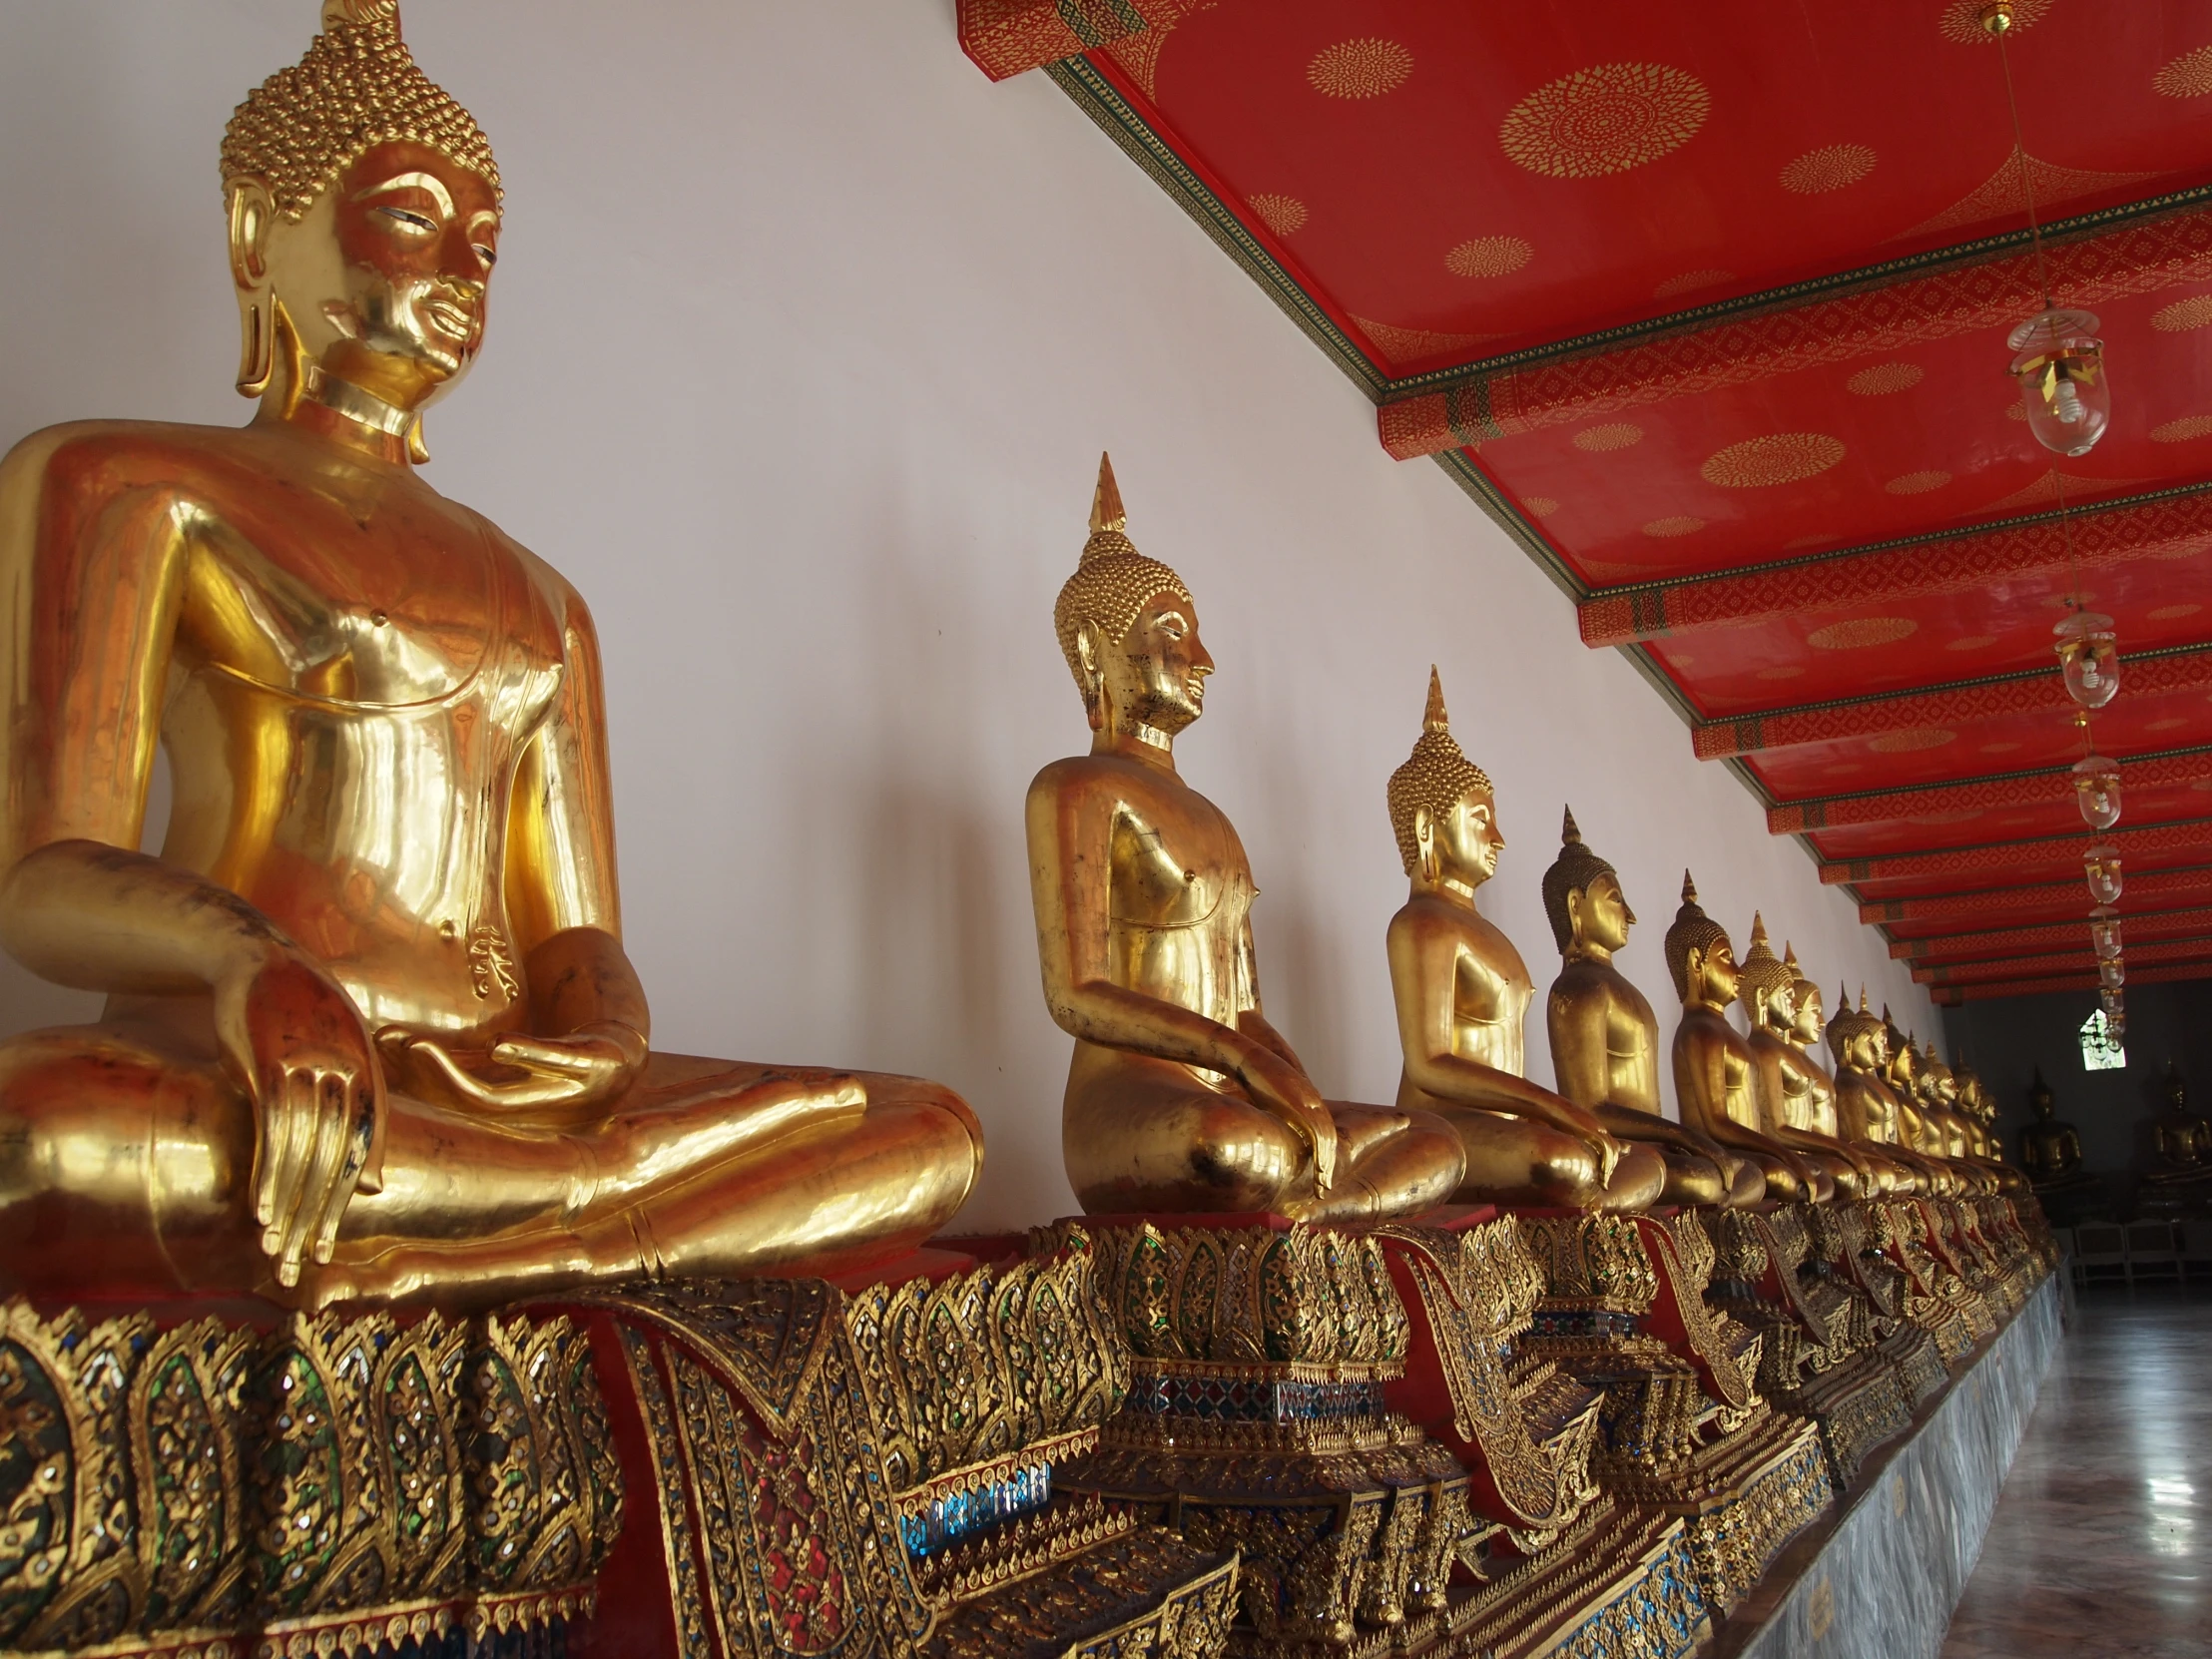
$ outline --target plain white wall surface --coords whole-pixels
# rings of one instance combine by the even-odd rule
[[[1112,449],[1138,546],[1185,576],[1218,666],[1205,717],[1177,746],[1183,774],[1236,821],[1264,894],[1255,915],[1267,1009],[1331,1095],[1388,1101],[1399,1072],[1382,936],[1403,890],[1382,785],[1417,736],[1428,664],[1437,662],[1462,746],[1494,778],[1508,850],[1480,902],[1521,948],[1537,986],[1528,1072],[1551,1081],[1539,997],[1558,967],[1537,890],[1569,800],[1591,845],[1617,864],[1642,922],[1620,962],[1674,1027],[1661,947],[1685,863],[1742,951],[1755,905],[1825,987],[1862,981],[1931,1033],[1929,1002],[1794,841],[1768,836],[1755,801],[1722,769],[1694,761],[1683,725],[1622,658],[1580,646],[1570,605],[1434,465],[1386,457],[1369,403],[1041,73],[993,86],[958,53],[950,0],[409,0],[403,20],[418,61],[483,122],[505,175],[508,208],[484,357],[428,422],[430,483],[490,516],[570,576],[594,608],[606,656],[626,930],[664,1049],[923,1073],[962,1090],[985,1123],[989,1164],[961,1228],[1029,1224],[1072,1209],[1057,1146],[1068,1045],[1041,1002],[1020,809],[1033,772],[1089,738],[1051,629],[1051,604],[1082,543],[1098,452]],[[87,415],[242,423],[216,156],[224,121],[254,83],[299,56],[315,27],[315,0],[0,0],[1,440]],[[0,961],[0,1033],[92,1014],[97,1004]]]

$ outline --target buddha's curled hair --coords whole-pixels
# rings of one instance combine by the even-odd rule
[[[1103,454],[1090,522],[1091,533],[1081,553],[1077,569],[1062,586],[1054,609],[1055,630],[1071,673],[1081,689],[1086,681],[1077,642],[1082,625],[1089,622],[1108,643],[1120,641],[1134,624],[1146,601],[1161,592],[1171,592],[1187,604],[1195,603],[1175,570],[1140,553],[1125,533],[1126,517],[1109,459]]]

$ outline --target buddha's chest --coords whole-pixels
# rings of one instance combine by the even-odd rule
[[[1458,945],[1453,963],[1453,998],[1455,1021],[1463,1027],[1493,1028],[1509,1026],[1517,1037],[1533,989],[1524,965],[1508,940],[1486,928]]]
[[[1186,790],[1165,801],[1131,803],[1116,819],[1111,857],[1111,904],[1115,921],[1146,928],[1205,928],[1233,935],[1242,931],[1255,891],[1243,847],[1227,820],[1204,798]]]
[[[550,596],[517,554],[474,521],[436,503],[388,500],[347,504],[309,496],[280,520],[265,521],[252,512],[212,513],[193,540],[181,628],[187,668],[314,704],[367,714],[467,703],[517,732],[535,723],[556,693],[565,667],[563,634]]]

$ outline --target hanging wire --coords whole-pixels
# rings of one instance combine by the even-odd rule
[[[2000,65],[2014,141],[2014,155],[2018,164],[2039,287],[2045,311],[2054,308],[2041,240],[2029,160],[2025,147],[2013,80],[2010,74],[2006,38],[2011,22],[2011,7],[2006,5],[1986,9],[1983,22],[1998,46]]]

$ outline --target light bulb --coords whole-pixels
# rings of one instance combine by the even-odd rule
[[[2088,890],[2099,905],[2109,906],[2117,902],[2123,890],[2121,853],[2117,847],[2109,844],[2100,844],[2091,847],[2084,855],[2084,869]]]
[[[2108,1039],[2115,1046],[2120,1044],[2124,1038],[2126,1023],[2124,1008],[2118,1011],[2108,1012],[2106,1016],[2106,1028]]]
[[[2059,641],[2053,648],[2061,663],[2068,694],[2084,709],[2099,709],[2111,701],[2119,689],[2118,657],[2112,619],[2099,613],[2080,611],[2060,621],[2053,630]]]
[[[2098,969],[2100,984],[2115,991],[2124,985],[2125,977],[2124,962],[2120,957],[2115,956],[2099,962]]]
[[[2124,997],[2122,991],[2115,986],[2105,985],[2099,989],[2099,1003],[2108,1020],[2124,1016]]]
[[[2102,436],[2110,417],[2110,393],[2095,313],[2072,308],[2047,310],[2017,325],[2008,336],[2008,345],[2016,354],[2009,369],[2020,384],[2029,428],[2043,446],[2063,456],[2076,457],[2088,452]]]
[[[2091,913],[2090,932],[2094,952],[2101,960],[2119,957],[2121,950],[2121,925],[2116,913],[2108,906],[2101,905]]]
[[[2078,805],[2084,820],[2092,830],[2107,830],[2119,822],[2122,804],[2119,772],[2116,764],[2106,757],[2091,755],[2075,765],[2072,770]]]

